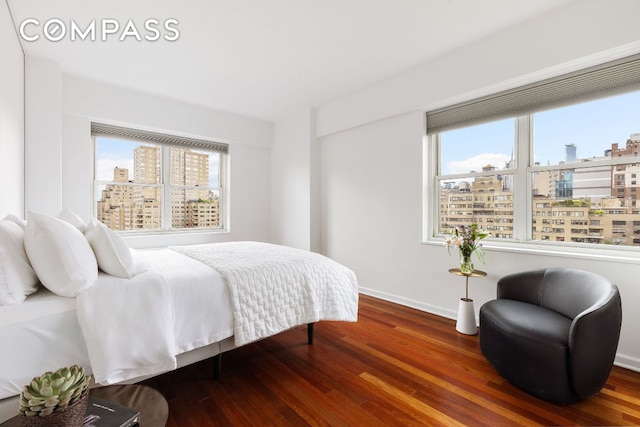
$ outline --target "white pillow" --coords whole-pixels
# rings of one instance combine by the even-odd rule
[[[32,266],[43,285],[56,294],[67,297],[75,297],[83,290],[93,285],[97,278],[98,270],[96,259],[91,247],[83,234],[72,225],[57,218],[35,213],[29,213],[25,234],[25,249]]]
[[[26,222],[23,220],[12,214],[7,214],[3,220],[5,220],[10,221],[15,223],[18,225],[24,230],[26,226]]]
[[[25,251],[24,242],[24,231],[16,222],[7,219],[0,221],[0,305],[18,304],[24,301],[27,296],[35,292],[38,288],[38,278],[35,273],[30,264]]]
[[[138,250],[131,248],[129,248],[133,261],[133,265],[132,276],[137,276],[137,275],[151,270],[151,264],[148,258],[145,254]]]
[[[134,262],[129,247],[121,236],[94,218],[87,225],[85,231],[85,235],[94,251],[100,270],[113,276],[124,278],[131,278],[134,274]]]
[[[84,222],[79,216],[69,209],[67,208],[60,212],[57,217],[58,218],[72,225],[78,229],[83,234],[86,226]]]

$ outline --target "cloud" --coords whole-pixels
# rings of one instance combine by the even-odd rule
[[[504,169],[506,163],[510,160],[510,156],[502,154],[492,153],[484,153],[467,159],[448,162],[445,169],[444,173],[449,174],[468,173],[472,171],[479,172],[487,165],[491,165],[500,169]]]

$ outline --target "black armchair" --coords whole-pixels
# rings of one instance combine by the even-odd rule
[[[605,385],[611,371],[619,340],[622,315],[620,294],[616,286],[602,276],[581,270],[562,268],[549,268],[508,275],[498,280],[497,287],[497,299],[486,303],[480,308],[480,347],[483,354],[498,373],[518,387],[543,399],[558,403],[567,404],[593,396]]]

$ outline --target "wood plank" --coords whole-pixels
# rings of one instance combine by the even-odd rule
[[[168,427],[253,425],[304,426],[467,425],[640,425],[640,373],[614,366],[605,388],[593,398],[571,405],[558,405],[543,401],[518,389],[499,376],[481,354],[477,336],[462,335],[455,331],[455,321],[367,296],[360,295],[358,322],[321,322],[316,324],[314,345],[307,345],[306,327],[297,328],[224,354],[222,377],[218,382],[213,379],[213,362],[208,360],[150,379],[144,382],[160,391],[169,401]]]

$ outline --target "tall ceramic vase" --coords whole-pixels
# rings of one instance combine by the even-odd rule
[[[461,298],[459,302],[458,315],[456,326],[456,330],[462,334],[471,335],[477,335],[477,328],[475,315],[474,304],[472,299],[465,298]]]

